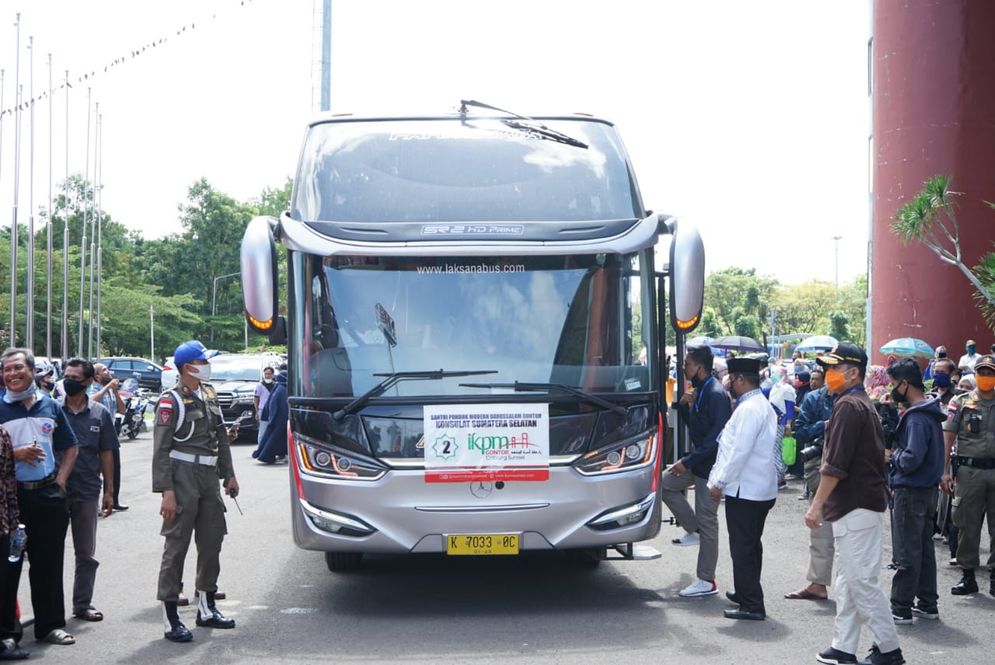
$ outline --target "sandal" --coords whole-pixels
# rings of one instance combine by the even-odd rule
[[[56,645],[72,645],[76,643],[75,637],[72,635],[61,629],[53,629],[44,637],[38,641]]]
[[[92,622],[97,622],[102,621],[104,617],[102,613],[91,607],[73,612],[73,616],[79,619]]]

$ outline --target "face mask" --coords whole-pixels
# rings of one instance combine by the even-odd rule
[[[190,375],[202,382],[210,380],[211,372],[211,364],[203,365],[194,365],[190,364],[188,372],[189,370]]]
[[[273,379],[271,378],[268,379],[264,377],[261,381],[265,384],[269,384],[273,383]]]
[[[969,355],[974,355],[976,351],[976,347],[974,346],[969,346],[966,348],[968,356]]]
[[[935,373],[933,377],[933,383],[934,387],[939,388],[947,388],[951,386],[951,378],[948,374],[944,373]]]
[[[63,382],[64,388],[66,395],[71,397],[79,394],[85,390],[86,386],[80,381],[66,378]]]
[[[24,401],[34,396],[36,392],[36,386],[32,383],[25,391],[18,392],[8,389],[4,394],[3,399],[8,403],[12,403]]]
[[[945,351],[940,351],[942,352],[938,352],[937,357],[938,359],[942,359],[947,358],[947,352]]]
[[[101,385],[105,385],[109,384],[112,379],[112,377],[108,375],[103,375],[98,378],[98,380]]]
[[[990,392],[995,390],[995,376],[988,376],[976,375],[977,386],[980,391],[985,392]]]
[[[893,401],[897,404],[904,404],[908,402],[908,390],[907,388],[904,394],[900,393],[897,387],[891,390],[891,396]]]
[[[846,378],[844,374],[841,370],[834,368],[827,370],[825,374],[825,383],[831,393],[839,393],[846,383]]]

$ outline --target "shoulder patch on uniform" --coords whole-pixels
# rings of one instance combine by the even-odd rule
[[[157,423],[160,425],[167,425],[173,413],[173,405],[171,401],[167,399],[165,400],[160,400],[157,416]]]

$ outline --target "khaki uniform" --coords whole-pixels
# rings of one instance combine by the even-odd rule
[[[995,399],[983,400],[976,390],[952,398],[948,407],[949,416],[943,427],[945,431],[956,433],[954,459],[958,467],[955,478],[955,492],[952,505],[954,523],[959,529],[958,538],[957,561],[962,568],[972,570],[980,565],[979,551],[982,526],[987,515],[989,535],[995,543]],[[988,558],[988,566],[995,566],[995,548]]]
[[[191,537],[195,533],[198,554],[196,578],[196,590],[215,593],[220,569],[219,556],[226,527],[224,502],[220,491],[219,478],[227,482],[234,474],[230,448],[221,410],[212,386],[201,382],[201,397],[178,382],[173,391],[162,392],[157,408],[154,427],[153,492],[175,491],[178,512],[173,520],[163,522],[160,534],[166,538],[159,577],[157,598],[162,601],[176,601],[181,589],[183,567]],[[169,456],[174,451],[181,454],[197,456],[196,461],[179,460]],[[174,390],[180,397],[182,405],[175,404]]]

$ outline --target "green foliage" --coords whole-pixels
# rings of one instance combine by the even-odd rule
[[[772,278],[756,276],[756,270],[733,267],[708,274],[705,285],[705,304],[714,311],[716,331],[712,334],[723,335],[736,334],[736,321],[746,315],[754,315],[758,322],[768,320],[770,303],[778,282]]]
[[[830,313],[830,335],[838,340],[843,341],[843,340],[852,341],[852,337],[849,326],[849,317],[842,311],[837,310]]]
[[[214,334],[213,347],[236,351],[264,344],[265,338],[251,332],[246,344],[239,274],[241,237],[249,220],[257,214],[277,215],[288,208],[293,183],[288,179],[281,187],[264,189],[257,199],[242,203],[216,189],[203,178],[189,188],[187,201],[180,206],[181,233],[150,241],[121,225],[104,210],[100,216],[103,280],[101,307],[101,349],[94,349],[94,355],[115,354],[150,356],[150,310],[154,310],[156,356],[159,361],[186,339],[199,338],[207,343]],[[59,184],[51,213],[42,212],[43,223],[51,219],[53,236],[53,355],[60,355],[63,286],[62,271],[64,257],[69,256],[68,338],[70,353],[77,354],[80,311],[80,276],[83,269],[84,354],[88,349],[90,312],[89,289],[90,244],[93,239],[97,212],[93,205],[93,187],[79,175],[71,175],[67,183]],[[42,224],[36,233],[34,344],[37,353],[45,352],[46,298],[46,227]],[[18,305],[19,343],[24,341],[26,264],[23,252],[18,263]],[[10,229],[0,231],[0,273],[9,275]],[[9,291],[0,292],[0,311],[9,311]],[[214,277],[232,275],[216,281],[216,316],[211,317]],[[27,231],[19,226],[19,246],[26,252]],[[69,249],[64,248],[63,230],[69,226]],[[86,264],[81,266],[84,231]],[[0,341],[7,343],[5,330]],[[285,267],[285,255],[279,262]]]
[[[735,321],[734,329],[736,335],[746,336],[757,340],[761,339],[762,335],[760,320],[755,314],[741,314]]]

